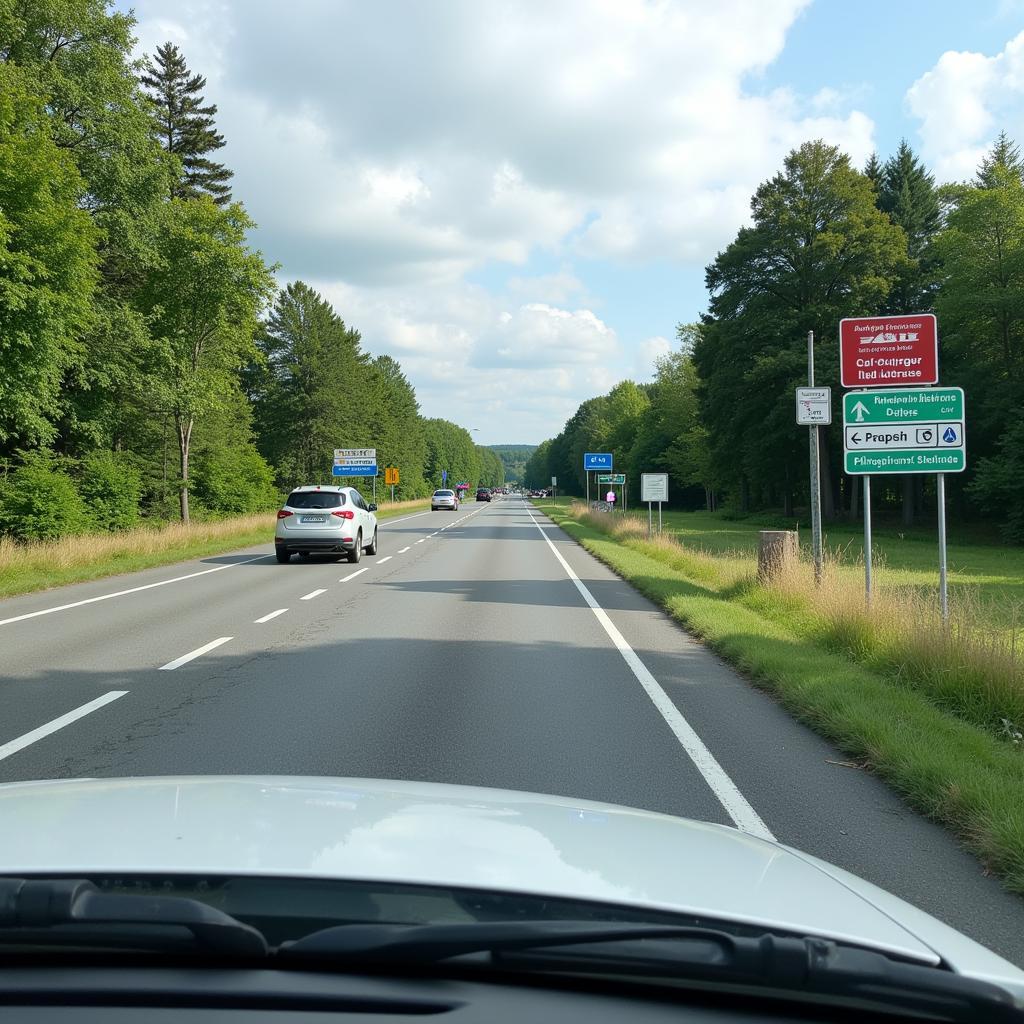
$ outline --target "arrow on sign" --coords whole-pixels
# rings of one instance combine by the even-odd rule
[[[859,444],[861,439],[859,434],[855,434],[851,435],[851,441],[855,444]]]
[[[869,412],[868,408],[859,400],[852,408],[852,412],[856,413],[856,422],[864,422],[864,415]]]

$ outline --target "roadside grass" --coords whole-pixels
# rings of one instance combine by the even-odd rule
[[[271,554],[275,519],[273,512],[211,521],[141,527],[124,532],[71,536],[52,541],[19,544],[7,538],[0,538],[0,598],[156,567],[265,543]],[[428,508],[428,501],[405,501],[380,505],[377,515],[382,519]]]
[[[914,807],[953,830],[1014,891],[1024,895],[1024,749],[1015,734],[1024,719],[1024,678],[1007,632],[986,623],[976,603],[956,602],[950,628],[943,628],[932,602],[912,585],[881,586],[870,611],[865,608],[862,589],[848,581],[838,558],[828,560],[824,587],[816,588],[811,567],[802,560],[769,585],[759,583],[752,551],[694,549],[670,535],[647,539],[645,520],[590,514],[582,504],[539,505],[572,536],[795,714],[901,793]]]

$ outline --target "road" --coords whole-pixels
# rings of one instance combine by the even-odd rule
[[[382,777],[493,786],[607,801],[738,826],[816,854],[896,893],[1024,967],[1024,903],[1003,891],[945,831],[908,810],[881,782],[860,770],[722,663],[524,501],[507,500],[381,521],[379,553],[356,566],[327,560],[276,564],[271,545],[0,602],[0,782],[45,778],[211,773],[259,773]]]

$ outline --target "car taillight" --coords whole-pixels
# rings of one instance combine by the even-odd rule
[[[293,513],[286,509],[282,509],[277,512],[277,517],[279,520],[293,515]]]
[[[337,510],[332,512],[331,515],[337,517],[349,520],[354,520],[354,512],[346,509],[344,510]]]

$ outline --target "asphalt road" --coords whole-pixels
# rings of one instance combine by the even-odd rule
[[[48,778],[211,773],[332,775],[426,780],[518,789],[618,803],[738,826],[815,854],[887,888],[1024,967],[1024,903],[1003,891],[945,831],[909,811],[881,782],[861,771],[723,664],[522,500],[511,499],[381,522],[379,553],[357,565],[325,560],[276,564],[271,545],[0,602],[0,782]]]

